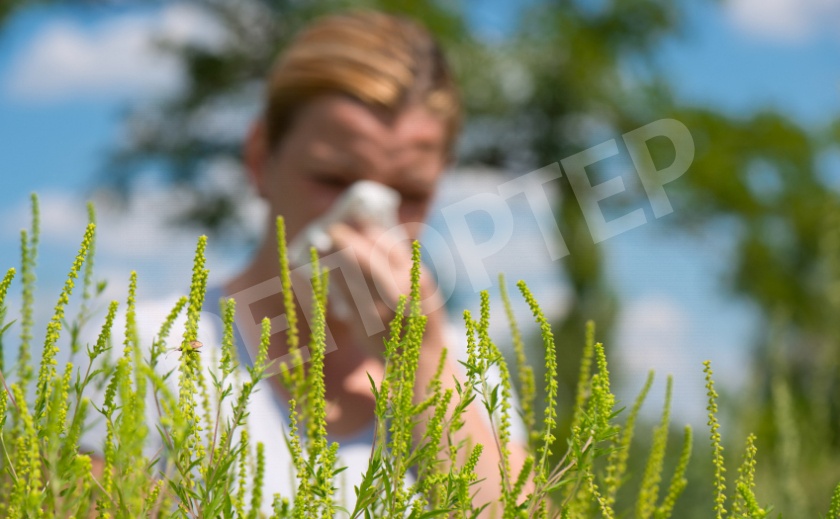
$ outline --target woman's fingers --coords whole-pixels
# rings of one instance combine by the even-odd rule
[[[329,233],[333,240],[336,251],[347,261],[356,261],[369,286],[374,289],[373,297],[382,299],[392,310],[400,294],[405,293],[410,287],[410,250],[406,250],[405,246],[392,239],[388,231],[378,233],[372,229],[359,230],[342,223],[330,226]]]

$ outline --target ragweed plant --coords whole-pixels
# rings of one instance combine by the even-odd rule
[[[328,439],[324,375],[328,274],[312,253],[312,317],[308,336],[299,332],[289,268],[283,219],[277,219],[280,276],[288,325],[286,337],[290,353],[278,376],[291,395],[285,441],[290,453],[295,490],[291,495],[266,495],[267,445],[251,440],[249,402],[269,371],[270,322],[263,319],[256,358],[246,368],[237,357],[234,328],[236,304],[232,299],[221,300],[222,333],[219,345],[201,345],[198,332],[207,290],[206,237],[198,240],[189,292],[175,302],[153,337],[142,337],[137,292],[142,281],[132,272],[126,302],[109,301],[93,338],[83,331],[94,323],[105,283],[94,283],[93,257],[96,224],[94,210],[47,327],[41,349],[34,349],[34,285],[39,232],[38,199],[34,197],[31,229],[21,232],[21,268],[7,270],[0,282],[0,502],[1,517],[161,517],[388,518],[477,517],[582,519],[624,517],[664,519],[675,516],[692,450],[692,430],[687,426],[677,459],[667,460],[672,382],[669,377],[661,419],[651,433],[650,451],[636,482],[628,466],[639,414],[654,379],[651,373],[623,421],[613,394],[605,347],[596,341],[594,324],[587,328],[569,439],[558,461],[557,377],[558,347],[542,308],[524,283],[516,284],[538,327],[544,366],[542,417],[537,417],[537,385],[502,277],[499,285],[514,344],[515,369],[510,368],[490,332],[490,293],[481,293],[479,315],[464,312],[467,349],[462,377],[444,380],[448,352],[444,348],[427,388],[417,388],[418,366],[427,320],[420,307],[420,247],[414,243],[410,292],[400,298],[384,344],[384,376],[369,380],[375,403],[371,454],[360,483],[349,492],[341,487],[340,446]],[[709,513],[721,518],[765,518],[771,513],[754,495],[757,455],[755,436],[749,436],[731,496],[726,495],[725,465],[711,367],[706,367],[712,464],[717,468],[710,489]],[[20,332],[16,363],[5,364],[6,334],[15,319],[4,303],[19,271],[21,286]],[[498,507],[473,499],[485,476],[476,472],[482,455],[498,454]],[[482,445],[463,439],[467,409],[476,404],[485,410],[493,432],[494,443]],[[512,457],[513,421],[518,414],[527,429],[525,460],[517,464]],[[93,451],[86,451],[81,439],[97,421],[102,432]],[[840,519],[840,484],[831,499],[828,518]],[[68,308],[81,276],[78,312],[68,318]],[[177,351],[178,365],[167,372],[165,358]],[[115,330],[119,308],[124,308],[124,330]],[[69,360],[59,354],[63,343],[68,343]],[[620,496],[622,487],[633,491],[630,500]],[[674,467],[666,487],[665,466]],[[31,364],[37,350],[41,363]]]

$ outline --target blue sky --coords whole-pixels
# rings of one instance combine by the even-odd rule
[[[84,228],[83,201],[105,152],[121,138],[120,109],[127,102],[140,100],[178,88],[179,65],[155,54],[148,42],[156,30],[173,37],[214,42],[213,26],[197,11],[181,5],[139,9],[129,5],[118,8],[30,8],[11,19],[0,34],[0,267],[17,265],[17,232],[25,225],[28,194],[35,190],[43,197],[46,223],[38,294],[53,301]],[[840,4],[831,0],[725,0],[711,4],[690,2],[687,34],[665,42],[655,57],[682,100],[744,114],[769,106],[782,110],[806,126],[819,127],[840,114]],[[649,366],[677,373],[677,396],[696,403],[703,392],[699,361],[710,356],[728,380],[735,381],[756,324],[749,304],[731,299],[718,281],[726,263],[727,236],[713,231],[705,241],[664,233],[664,223],[653,222],[605,242],[610,271],[624,303],[618,358],[627,370],[629,381],[638,380]],[[146,295],[158,295],[187,277],[195,237],[189,233],[160,230],[160,220],[139,202],[127,218],[103,222],[100,237],[100,274],[122,284],[130,267],[139,270]],[[510,28],[513,2],[475,2],[471,16],[478,31],[490,39]],[[500,256],[492,265],[506,270],[510,278],[524,275],[555,279],[550,260],[526,273],[516,272],[517,261]],[[236,266],[242,257],[218,250],[210,258],[219,278]],[[562,300],[562,286],[554,291],[547,283],[546,298]]]

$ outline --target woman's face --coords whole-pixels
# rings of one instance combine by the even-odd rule
[[[422,107],[410,107],[394,115],[387,115],[344,96],[330,95],[318,98],[301,109],[292,126],[277,147],[266,151],[266,158],[257,168],[251,167],[259,192],[268,202],[273,215],[284,215],[290,238],[317,217],[326,212],[341,194],[353,183],[360,180],[371,180],[391,187],[401,194],[399,220],[411,238],[416,238],[425,219],[440,176],[446,165],[445,123]]]

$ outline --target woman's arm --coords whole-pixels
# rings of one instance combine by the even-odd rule
[[[370,312],[387,324],[394,315],[392,311],[400,294],[408,294],[410,290],[411,250],[407,240],[397,241],[394,233],[383,233],[381,229],[357,229],[344,224],[336,224],[329,229],[337,251],[346,255],[346,260],[356,260],[366,279],[366,286],[356,285],[356,289],[370,289],[374,298],[374,308],[357,309],[361,312]],[[476,467],[477,478],[483,481],[474,488],[476,505],[491,503],[482,517],[501,516],[500,499],[502,495],[501,448],[486,411],[477,397],[466,409],[462,417],[465,426],[450,432],[454,444],[464,441],[466,445],[482,444],[483,450]],[[428,319],[416,374],[414,405],[423,400],[439,366],[439,360],[447,342],[447,319],[442,300],[436,299],[437,288],[431,276],[424,271],[421,275],[420,290],[424,313]],[[455,379],[463,387],[466,379],[451,354],[445,361],[441,375],[442,390],[456,389]],[[512,475],[516,478],[526,458],[525,445],[512,441],[507,446]],[[368,336],[358,321],[355,327],[359,340],[369,342],[369,349],[381,355],[382,335]],[[414,430],[415,445],[424,438],[427,424],[435,411],[431,407],[420,417]],[[458,465],[465,463],[470,449],[461,449]],[[449,417],[457,404],[457,395],[450,403]],[[534,489],[530,481],[524,489],[525,496]],[[447,469],[448,457],[443,463],[443,470]],[[347,300],[352,301],[352,294],[345,294]]]

